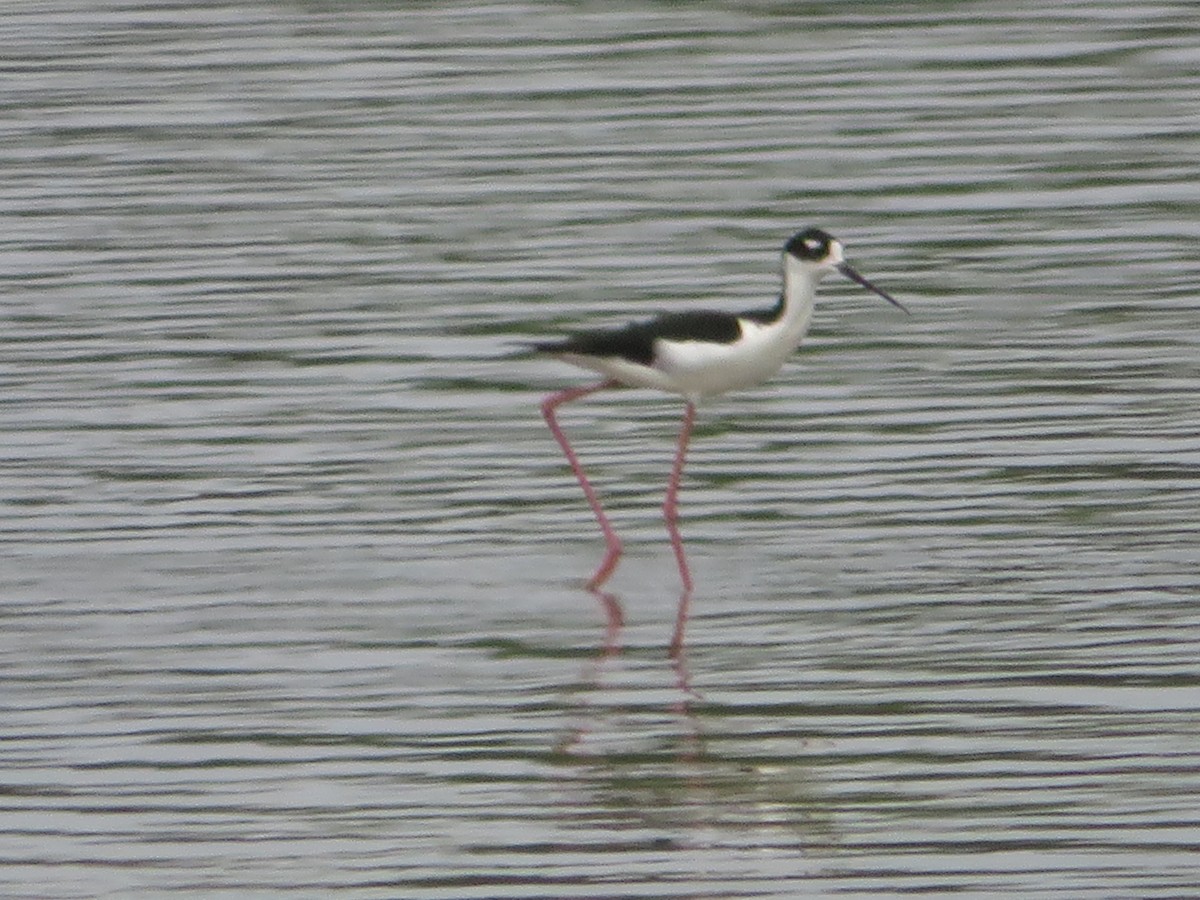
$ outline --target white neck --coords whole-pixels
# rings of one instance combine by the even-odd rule
[[[817,285],[825,271],[785,254],[783,264],[783,286],[784,310],[779,322],[788,339],[794,346],[799,344],[809,327],[813,314]]]

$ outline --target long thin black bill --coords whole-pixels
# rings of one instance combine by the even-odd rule
[[[908,314],[910,314],[909,310],[902,303],[861,275],[848,264],[843,262],[837,266],[839,272],[849,279],[879,296]]]

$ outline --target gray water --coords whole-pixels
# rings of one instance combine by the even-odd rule
[[[1200,893],[1200,19],[1193,3],[410,4],[46,2],[13,3],[0,19],[0,313],[0,893],[6,897],[689,898],[901,895],[1183,897]],[[781,242],[810,223],[841,237],[855,266],[907,302],[909,317],[847,283],[828,282],[807,344],[774,381],[703,407],[682,494],[682,526],[697,583],[684,658],[667,659],[680,587],[658,513],[681,409],[673,398],[624,390],[564,408],[562,417],[628,545],[611,588],[626,625],[607,627],[605,602],[580,588],[603,549],[587,507],[537,412],[544,394],[588,379],[558,362],[511,356],[514,343],[666,309],[761,307],[775,296]]]

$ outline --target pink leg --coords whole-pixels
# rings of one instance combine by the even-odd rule
[[[600,565],[587,584],[588,590],[596,590],[611,576],[617,565],[622,551],[621,542],[610,523],[593,488],[587,478],[581,464],[556,420],[555,411],[558,406],[584,397],[604,389],[619,386],[618,382],[610,379],[598,384],[585,387],[564,390],[547,397],[542,404],[542,413],[552,433],[562,449],[581,487],[602,530],[606,545],[606,553]]]
[[[663,507],[663,513],[676,559],[685,594],[691,594],[693,583],[684,552],[683,542],[677,526],[678,518],[678,509],[677,500],[681,478],[696,411],[694,404],[688,401],[682,423],[677,450]]]

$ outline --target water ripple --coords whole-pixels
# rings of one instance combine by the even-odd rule
[[[65,4],[44,0],[4,17],[4,297],[0,335],[0,591],[3,595],[0,885],[7,896],[56,896],[630,897],[957,894],[1183,897],[1196,887],[1197,706],[1200,333],[1195,326],[1197,57],[1190,9],[1175,3],[869,9],[760,3],[702,10],[633,3],[618,10],[548,4],[277,9],[265,4]],[[602,548],[589,512],[537,413],[541,395],[582,378],[558,364],[513,354],[518,341],[672,308],[760,306],[776,292],[779,242],[809,222],[843,236],[855,263],[914,309],[907,319],[845,285],[826,284],[811,338],[773,383],[703,408],[684,486],[682,526],[698,583],[683,661],[665,659],[680,590],[658,513],[681,410],[672,399],[615,391],[562,414],[628,546],[609,599],[579,590]]]

